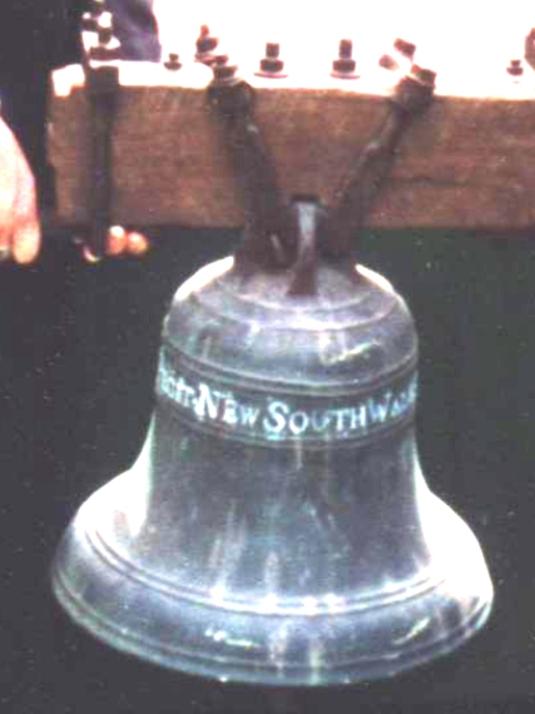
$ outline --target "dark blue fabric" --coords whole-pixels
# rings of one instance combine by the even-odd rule
[[[121,43],[124,59],[157,61],[160,59],[161,49],[158,39],[157,24],[152,11],[153,4],[152,0],[108,0],[108,7],[113,12],[115,33]]]

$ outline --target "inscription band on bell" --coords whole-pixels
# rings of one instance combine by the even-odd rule
[[[171,405],[174,411],[198,427],[223,434],[233,439],[281,444],[304,440],[311,443],[358,440],[392,428],[412,418],[417,396],[417,375],[413,369],[387,385],[366,390],[362,388],[352,394],[349,389],[344,396],[333,397],[287,394],[278,391],[276,395],[262,390],[229,388],[221,382],[201,376],[162,350],[158,369],[157,394]]]

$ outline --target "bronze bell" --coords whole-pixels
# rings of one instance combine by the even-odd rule
[[[383,277],[333,252],[324,212],[315,201],[302,199],[291,204],[289,224],[278,232],[250,232],[238,255],[205,266],[179,288],[165,321],[156,388],[156,407],[145,444],[133,467],[96,492],[78,511],[59,548],[52,573],[56,595],[73,619],[110,645],[165,666],[221,679],[287,685],[346,683],[391,675],[456,648],[483,625],[492,604],[492,586],[478,542],[466,524],[429,490],[419,465],[414,433],[414,413],[417,390],[417,340],[413,321],[403,300]]]

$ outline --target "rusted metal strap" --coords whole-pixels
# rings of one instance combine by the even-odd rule
[[[241,250],[237,254],[237,267],[292,268],[293,274],[289,292],[296,295],[314,293],[316,263],[319,256],[344,262],[352,269],[356,239],[389,172],[401,140],[408,127],[430,104],[434,89],[434,73],[414,67],[411,73],[400,81],[393,96],[390,100],[386,117],[373,139],[366,145],[348,175],[344,178],[334,196],[333,206],[327,213],[314,198],[288,200],[282,194],[278,184],[276,172],[253,116],[254,91],[248,84],[235,78],[235,67],[228,65],[226,55],[214,63],[214,80],[209,89],[209,96],[222,122],[224,136],[242,192],[246,217],[245,239]]]
[[[216,78],[209,88],[209,98],[222,123],[225,140],[243,199],[246,219],[245,236],[241,248],[236,255],[236,265],[241,269],[247,271],[249,264],[261,264],[267,267],[287,266],[291,262],[294,249],[290,227],[291,219],[289,207],[282,195],[274,166],[253,117],[253,90],[247,83],[234,79],[233,75],[220,77],[216,71],[222,67],[215,65]]]
[[[110,65],[94,67],[86,65],[86,86],[89,108],[91,143],[90,231],[87,242],[94,256],[102,256],[105,251],[107,234],[111,221],[111,213],[113,186],[112,173],[112,139],[117,100],[118,80],[118,67]]]
[[[366,219],[395,159],[397,150],[401,140],[412,121],[428,107],[433,95],[435,74],[426,70],[415,68],[414,73],[403,78],[396,88],[395,94],[389,101],[389,106],[386,118],[373,139],[366,145],[349,174],[344,179],[335,193],[334,206],[330,214],[328,226],[329,241],[326,248],[332,257],[352,256],[358,234],[365,224]]]

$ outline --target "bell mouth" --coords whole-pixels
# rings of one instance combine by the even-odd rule
[[[227,681],[286,686],[347,684],[367,680],[389,677],[454,650],[481,628],[492,609],[492,586],[479,545],[468,527],[450,508],[432,494],[427,505],[429,522],[438,518],[458,556],[445,558],[444,538],[437,546],[436,561],[420,583],[401,583],[395,592],[380,593],[345,603],[332,599],[330,608],[316,609],[310,598],[276,607],[264,601],[250,602],[246,608],[225,599],[223,591],[213,588],[202,596],[193,595],[188,583],[173,582],[171,571],[163,587],[160,577],[139,563],[129,564],[109,537],[102,548],[102,526],[122,519],[126,489],[132,489],[129,471],[100,489],[82,506],[60,544],[53,567],[53,589],[59,601],[72,618],[99,639],[117,649],[169,668]]]

